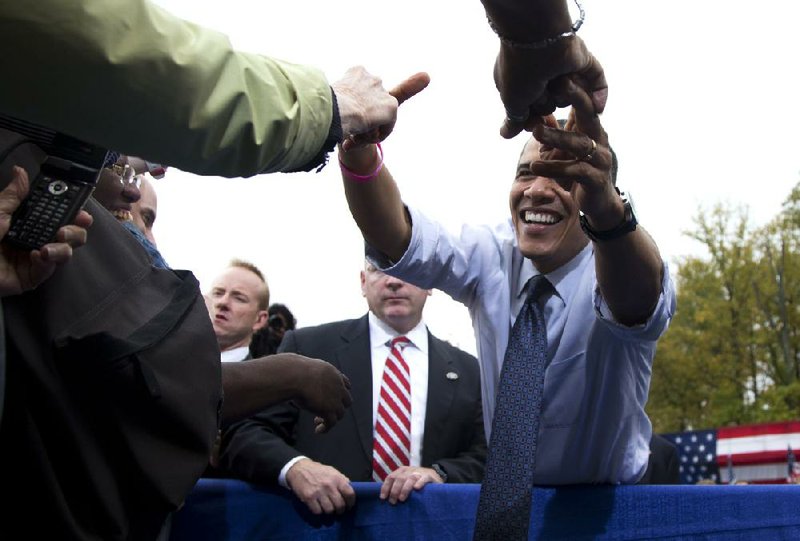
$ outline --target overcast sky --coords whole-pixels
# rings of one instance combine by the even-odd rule
[[[721,202],[747,205],[754,223],[761,224],[773,217],[800,176],[800,147],[796,130],[800,123],[796,59],[800,46],[800,36],[794,27],[800,13],[800,1],[765,0],[759,3],[722,1],[586,0],[586,21],[580,33],[604,66],[611,91],[603,122],[620,160],[619,186],[633,194],[641,224],[654,236],[673,273],[681,256],[703,254],[699,246],[684,235],[699,207]],[[400,3],[359,0],[294,0],[288,2],[156,0],[173,13],[228,34],[236,48],[319,67],[334,82],[352,65],[361,65],[383,78],[387,89],[416,71],[428,71],[433,81],[428,89],[402,106],[395,131],[384,144],[386,158],[407,203],[420,207],[455,232],[465,222],[491,223],[508,218],[507,195],[524,136],[507,141],[497,135],[503,111],[490,74],[498,45],[478,0],[406,0]],[[252,260],[267,274],[273,301],[288,304],[302,326],[363,315],[367,309],[358,285],[364,245],[347,209],[334,155],[332,164],[319,174],[280,174],[243,179],[201,178],[173,169],[155,185],[159,196],[159,214],[155,232],[162,251],[171,266],[194,270],[204,289],[232,256]],[[474,341],[467,311],[441,293],[434,293],[424,315],[433,333],[475,353]]]

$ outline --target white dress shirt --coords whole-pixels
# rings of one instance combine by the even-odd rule
[[[221,362],[237,362],[241,361],[245,359],[249,353],[249,346],[242,346],[231,350],[221,351]]]
[[[411,395],[411,447],[410,466],[419,466],[421,462],[421,451],[426,413],[429,368],[428,361],[428,338],[427,327],[422,321],[405,335],[412,342],[403,349],[402,356],[409,366]],[[373,437],[379,402],[384,367],[390,351],[389,345],[392,339],[400,335],[371,312],[368,314],[372,357],[373,407]]]
[[[417,466],[421,465],[422,445],[426,415],[429,367],[428,358],[429,348],[427,327],[422,321],[404,335],[411,342],[403,348],[402,356],[409,366],[411,393],[411,447],[410,466]],[[368,317],[370,340],[373,392],[373,437],[380,396],[380,391],[385,363],[390,351],[389,345],[392,339],[401,335],[369,311]],[[283,466],[279,474],[278,482],[282,487],[289,488],[286,478],[287,471],[298,461],[307,457],[301,455],[293,458]]]
[[[592,243],[564,266],[546,275],[556,291],[545,300],[544,311],[548,343],[548,353],[534,484],[634,483],[646,469],[652,428],[645,411],[656,341],[667,328],[676,306],[675,292],[665,263],[661,294],[653,313],[644,325],[629,327],[616,323],[600,293],[596,279],[593,247]],[[368,246],[368,258],[382,271],[426,289],[438,288],[468,307],[474,328],[481,371],[484,421],[489,441],[499,379],[512,325],[523,302],[525,283],[538,271],[519,250],[511,220],[494,227],[465,225],[458,237],[411,207],[412,235],[407,252],[393,265],[381,254]]]

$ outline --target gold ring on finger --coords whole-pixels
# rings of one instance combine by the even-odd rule
[[[578,160],[580,161],[589,162],[592,160],[597,147],[596,141],[594,139],[590,138],[590,139],[592,146],[591,150],[583,157]]]

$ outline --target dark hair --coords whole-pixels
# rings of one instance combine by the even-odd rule
[[[253,334],[249,348],[251,354],[253,358],[257,358],[277,353],[279,347],[283,336],[284,332],[295,329],[296,325],[296,320],[290,310],[283,304],[276,303],[269,306],[268,311],[268,324]],[[283,321],[286,321],[287,327],[283,329]]]
[[[272,319],[272,315],[273,316],[280,314],[286,322],[286,330],[294,330],[296,326],[296,320],[291,311],[284,304],[278,303],[273,303],[268,309],[269,318]]]

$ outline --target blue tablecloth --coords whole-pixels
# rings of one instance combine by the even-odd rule
[[[765,485],[735,486],[676,486],[571,487],[534,489],[530,540],[592,539],[637,540],[644,539],[769,540],[775,539],[800,540],[800,486]],[[340,516],[315,516],[287,490],[264,488],[232,480],[202,479],[173,520],[171,541],[230,540],[349,540],[471,540],[480,485],[429,485],[405,502],[394,506],[378,500],[379,485],[375,483],[354,483],[358,499],[355,508]]]

